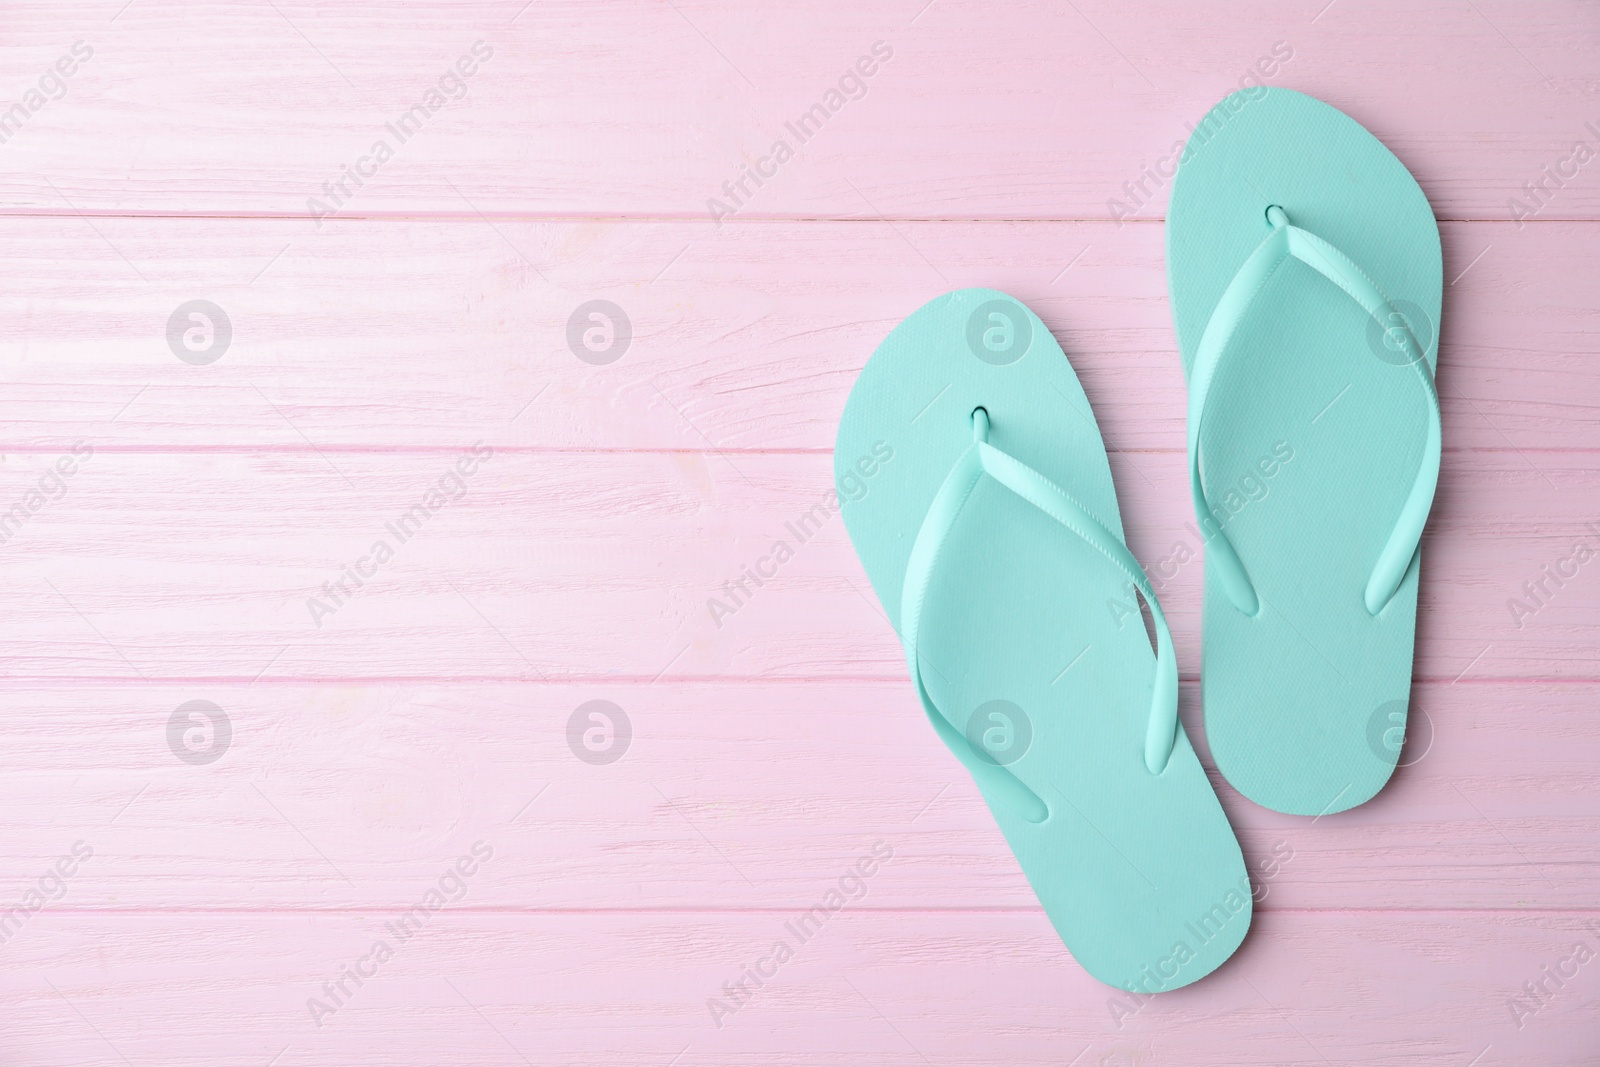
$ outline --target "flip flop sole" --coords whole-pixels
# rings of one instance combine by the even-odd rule
[[[1126,579],[1105,557],[996,481],[984,477],[973,489],[948,535],[931,577],[918,635],[923,679],[933,702],[951,725],[1023,782],[1049,809],[1043,821],[1033,822],[993,796],[985,796],[1045,911],[1079,964],[1106,984],[1147,993],[1177,988],[1210,973],[1236,949],[1251,922],[1252,891],[1236,839],[1182,728],[1163,773],[1151,774],[1143,756],[1157,661],[1139,615],[1116,608],[1130,599]],[[973,411],[983,407],[990,423],[989,441],[1062,487],[1119,539],[1121,525],[1105,447],[1078,379],[1048,330],[1027,308],[999,291],[971,289],[940,296],[910,316],[878,347],[859,377],[843,413],[835,451],[836,480],[846,527],[876,592],[898,633],[907,561],[934,496],[973,439]]]
[[[1229,783],[1258,804],[1287,813],[1316,815],[1348,809],[1378,793],[1396,765],[1410,691],[1420,551],[1391,601],[1375,616],[1368,613],[1362,593],[1424,460],[1427,419],[1417,372],[1393,336],[1335,283],[1292,258],[1265,280],[1228,344],[1208,393],[1198,452],[1207,499],[1260,597],[1260,613],[1252,618],[1229,602],[1207,551],[1203,649],[1203,712],[1211,754]],[[1389,298],[1434,366],[1443,278],[1437,224],[1420,187],[1397,158],[1358,123],[1329,105],[1287,89],[1236,92],[1212,110],[1192,138],[1173,184],[1167,230],[1168,271],[1175,323],[1186,375],[1191,375],[1200,340],[1226,286],[1271,229],[1265,209],[1276,204],[1292,222],[1345,252]]]

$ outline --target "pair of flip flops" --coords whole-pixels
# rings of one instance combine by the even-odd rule
[[[1021,303],[995,290],[965,289],[934,299],[896,327],[863,368],[841,420],[834,458],[844,518],[855,549],[903,643],[914,688],[936,733],[971,773],[1055,928],[1082,967],[1108,985],[1144,994],[1174,989],[1206,975],[1233,954],[1251,924],[1253,892],[1240,847],[1178,716],[1178,670],[1167,619],[1125,539],[1104,443],[1076,374],[1044,324]],[[1202,697],[1206,736],[1218,769],[1247,798],[1278,811],[1312,816],[1343,810],[1373,797],[1394,771],[1396,746],[1372,741],[1403,725],[1410,687],[1421,535],[1439,474],[1440,420],[1433,380],[1442,280],[1438,228],[1424,195],[1403,165],[1370,133],[1336,109],[1293,91],[1257,88],[1229,96],[1195,130],[1174,180],[1167,225],[1169,284],[1189,396],[1188,455],[1192,500],[1205,544]],[[1143,602],[1147,626],[1123,625],[1130,584]],[[867,493],[853,493],[863,462],[875,468]]]

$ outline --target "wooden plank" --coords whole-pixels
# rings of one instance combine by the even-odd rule
[[[692,3],[370,5],[289,0],[266,5],[134,3],[113,18],[100,8],[22,7],[9,24],[4,59],[18,102],[81,40],[93,53],[58,90],[54,80],[8,141],[0,202],[13,211],[306,216],[336,195],[323,186],[345,180],[345,211],[364,213],[676,214],[712,225],[708,202],[759,163],[770,176],[759,188],[746,178],[743,212],[770,217],[1110,218],[1114,198],[1158,218],[1166,200],[1163,160],[1204,113],[1251,75],[1327,99],[1365,123],[1412,168],[1444,217],[1510,219],[1509,201],[1594,134],[1598,45],[1586,4],[1487,2],[1467,12],[1449,2],[1241,3],[1223,20],[1206,8],[1109,4],[906,3],[889,10],[832,0],[793,18],[718,0]],[[1600,185],[1584,171],[1550,190],[1539,218],[1596,218]],[[880,42],[893,56],[860,82],[842,80]],[[805,140],[788,129],[817,104],[831,110]],[[795,156],[775,165],[772,146],[782,138]],[[353,165],[367,172],[358,187],[344,176]],[[389,129],[411,113],[405,136]],[[464,57],[474,74],[454,76]]]
[[[1089,224],[832,223],[731,225],[713,236],[688,223],[337,222],[314,234],[290,222],[222,219],[0,219],[7,288],[0,296],[0,445],[50,451],[83,437],[109,448],[453,447],[485,435],[510,447],[831,450],[838,414],[863,362],[896,322],[942,291],[970,285],[1000,288],[1030,304],[1056,334],[1084,383],[1110,448],[1183,449],[1186,393],[1171,329],[1160,226]],[[1600,447],[1600,317],[1591,300],[1600,279],[1590,224],[1445,225],[1447,294],[1440,381],[1448,447],[1543,449]],[[168,339],[168,320],[193,299],[211,300],[227,314],[232,339],[209,366],[181,361]],[[594,298],[618,304],[633,334],[614,363],[592,366],[568,347],[567,322]]]
[[[1231,962],[1210,978],[1137,1007],[1080,971],[1040,913],[899,913],[873,910],[870,884],[862,905],[845,907],[803,945],[786,932],[789,909],[757,914],[474,914],[445,907],[405,942],[388,931],[397,914],[110,915],[41,913],[5,949],[15,964],[0,979],[8,1057],[23,1063],[58,1059],[80,1065],[261,1063],[424,1064],[695,1064],[1048,1065],[1071,1063],[1318,1067],[1339,1063],[1584,1065],[1592,1063],[1600,1026],[1591,995],[1600,913],[1267,913]],[[706,1003],[764,958],[772,976],[717,1026]],[[1536,1012],[1512,1013],[1523,982],[1545,981],[1550,992]],[[336,1000],[323,987],[358,965],[368,974]],[[788,940],[794,954],[772,971],[777,941]],[[1549,985],[1546,969],[1566,966],[1569,979]],[[419,895],[435,883],[432,870],[419,874]],[[1579,943],[1592,954],[1588,963],[1573,963]]]
[[[585,684],[248,684],[6,686],[0,691],[9,737],[0,765],[0,805],[10,814],[8,882],[0,885],[0,900],[21,897],[41,872],[80,840],[93,850],[57,907],[73,910],[383,909],[409,906],[418,879],[482,838],[496,851],[464,907],[552,910],[791,908],[876,840],[888,841],[896,857],[873,882],[873,907],[934,909],[1038,908],[1033,895],[970,779],[930,733],[907,683],[621,683],[598,680]],[[1587,800],[1600,784],[1600,725],[1592,715],[1596,686],[1461,684],[1419,684],[1409,745],[1394,782],[1368,805],[1312,822],[1261,810],[1215,779],[1257,882],[1261,908],[1513,909],[1590,907],[1600,889],[1594,846],[1600,823]],[[595,725],[581,709],[600,699],[621,731],[592,739],[600,756],[569,738],[569,724]],[[1185,685],[1182,706],[1190,735],[1204,754],[1196,686]]]
[[[95,453],[58,489],[48,476],[56,457],[30,456],[0,477],[0,516],[39,503],[5,546],[12,564],[0,571],[5,678],[494,678],[498,679],[901,678],[903,656],[836,518],[819,518],[831,492],[831,459],[824,455],[751,455],[499,452],[458,479],[459,453],[132,454]],[[1416,672],[1421,679],[1593,678],[1600,619],[1584,568],[1528,615],[1508,606],[1553,563],[1594,539],[1592,497],[1600,474],[1596,453],[1450,453],[1426,544]],[[1131,547],[1157,575],[1186,676],[1197,664],[1201,567],[1173,562],[1183,544],[1195,552],[1181,455],[1128,453],[1115,466]],[[732,592],[725,586],[770,552],[777,538],[789,542],[793,556],[769,582]],[[803,543],[787,529],[805,513],[820,524]],[[34,500],[41,483],[55,498]]]

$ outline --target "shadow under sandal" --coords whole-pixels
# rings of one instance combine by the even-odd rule
[[[1314,816],[1348,809],[1376,795],[1396,767],[1410,693],[1422,531],[1434,498],[1441,456],[1440,408],[1434,382],[1442,280],[1438,225],[1420,188],[1400,161],[1358,123],[1324,103],[1290,90],[1257,88],[1232,95],[1209,113],[1187,145],[1174,181],[1167,226],[1169,281],[1179,344],[1189,385],[1188,448],[1192,502],[1206,542],[1202,674],[1204,724],[1212,756],[1229,783],[1254,802],[1282,812]]]
[[[835,472],[846,527],[884,609],[902,639],[913,684],[936,734],[971,774],[1050,920],[1079,964],[1108,986],[1151,993],[1182,987],[1213,971],[1239,946],[1251,922],[1252,897],[1238,842],[1177,718],[1177,669],[1168,625],[1140,566],[1126,548],[1105,446],[1074,371],[1044,325],[1024,305],[994,290],[968,289],[934,299],[896,328],[869,359],[847,402],[836,443]],[[1155,649],[1136,611],[1124,610],[1137,591],[1151,612]]]

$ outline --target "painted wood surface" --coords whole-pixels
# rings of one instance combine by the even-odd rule
[[[29,973],[0,985],[11,1045],[21,1057],[76,1063],[348,1063],[628,1064],[872,1063],[897,1067],[951,1062],[984,1066],[1175,1062],[1262,1067],[1324,1067],[1328,1063],[1419,1063],[1431,1067],[1491,1060],[1570,1067],[1593,1063],[1584,991],[1558,988],[1515,1029],[1508,1004],[1523,984],[1600,940],[1590,919],[1569,914],[1269,913],[1260,917],[1233,962],[1233,980],[1200,983],[1136,1006],[1078,970],[1039,911],[959,911],[934,915],[873,908],[870,883],[865,898],[840,910],[803,945],[786,928],[800,908],[758,912],[490,914],[441,909],[406,942],[391,931],[401,913],[141,915],[136,937],[126,915],[41,913],[8,950]],[[786,937],[794,954],[717,1026],[708,1000],[734,1001],[724,989],[767,960]],[[366,972],[361,986],[346,978],[342,1005],[325,990],[344,970]],[[440,875],[431,865],[419,870],[413,891],[423,896]],[[813,892],[823,894],[838,876],[823,872]]]
[[[1246,0],[1221,9],[1090,0],[1071,4],[903,0],[874,6],[839,0],[767,7],[721,0],[594,2],[334,3],[282,0],[269,4],[134,2],[127,5],[23,4],[7,25],[7,71],[18,99],[80,41],[92,52],[3,147],[8,161],[0,203],[28,212],[315,215],[314,199],[345,214],[665,215],[713,222],[712,198],[738,208],[737,217],[1112,218],[1115,198],[1144,218],[1160,217],[1172,147],[1225,94],[1251,82],[1300,88],[1347,110],[1398,152],[1447,218],[1510,219],[1509,201],[1570,155],[1575,140],[1595,144],[1594,72],[1600,53],[1593,10],[1583,2],[1415,0]],[[1600,184],[1585,170],[1542,199],[1537,217],[1591,219],[1600,211]],[[759,165],[770,175],[738,205],[723,188]],[[343,180],[349,195],[341,206],[323,186]],[[794,157],[780,164],[772,147],[782,138]],[[382,139],[393,155],[380,163],[372,147]],[[359,186],[345,177],[347,167],[365,170]],[[828,116],[798,125],[819,104]]]
[[[39,510],[8,525],[11,566],[0,571],[0,592],[12,606],[0,621],[9,651],[0,678],[464,678],[673,680],[902,678],[904,657],[830,505],[832,458],[822,454],[679,452],[493,451],[491,456],[465,478],[454,473],[467,451],[95,453],[47,485]],[[1594,681],[1600,614],[1586,567],[1557,589],[1542,568],[1596,544],[1598,452],[1454,451],[1447,456],[1425,549],[1416,677]],[[1181,453],[1117,453],[1115,469],[1130,546],[1157,579],[1186,677],[1198,671],[1201,572]],[[24,506],[62,457],[29,453],[0,479],[0,504]],[[1525,591],[1531,581],[1545,582],[1546,597]],[[793,556],[775,566],[779,540]],[[746,574],[775,569],[759,586]]]
[[[84,909],[313,910],[408,907],[418,867],[444,863],[481,836],[500,851],[463,906],[535,911],[793,907],[878,838],[893,842],[897,857],[872,882],[875,905],[930,910],[1037,907],[972,783],[927,729],[914,697],[900,681],[633,683],[593,679],[582,684],[295,682],[6,686],[0,698],[28,728],[13,737],[0,779],[0,806],[13,815],[15,848],[45,863],[81,837],[96,853],[63,902]],[[1476,683],[1418,685],[1413,729],[1395,782],[1370,804],[1313,822],[1260,810],[1214,777],[1262,888],[1261,909],[1584,909],[1600,894],[1594,760],[1600,741],[1591,685]],[[575,709],[596,698],[616,703],[632,723],[624,759],[602,767],[575,760],[566,728]],[[174,711],[193,700],[212,701],[232,729],[217,763],[197,765],[174,759],[167,727]],[[1196,686],[1184,686],[1182,711],[1203,753]]]
[[[82,436],[115,448],[451,448],[484,437],[504,446],[646,450],[831,450],[839,411],[862,363],[893,325],[941,291],[974,285],[1001,289],[1028,303],[1054,331],[1082,379],[1110,448],[1183,450],[1185,392],[1166,295],[1162,225],[1091,223],[740,223],[715,232],[688,222],[494,222],[474,217],[443,222],[330,221],[321,232],[292,220],[158,219],[0,218],[0,256],[12,280],[0,300],[0,362],[11,385],[0,399],[0,431],[7,446],[59,450]],[[1447,448],[1568,449],[1600,446],[1596,292],[1600,274],[1589,224],[1444,224],[1447,279],[1440,379]],[[212,300],[229,316],[233,336],[220,361],[197,367],[172,358],[166,326],[175,309],[194,298]],[[612,300],[630,320],[633,337],[616,361],[599,367],[572,358],[566,323],[590,299]]]
[[[0,1061],[21,1064],[584,1064],[1571,1065],[1600,1063],[1600,686],[1597,578],[1587,570],[1534,600],[1525,584],[1600,535],[1600,342],[1596,342],[1600,179],[1575,144],[1600,147],[1600,15],[1581,2],[997,3],[738,5],[722,2],[114,3],[12,5],[0,37],[0,560],[0,702],[8,729],[0,754]],[[782,570],[718,620],[707,604],[827,497],[837,412],[871,348],[907,313],[948,288],[992,285],[1035,307],[1077,367],[1108,443],[1131,547],[1157,577],[1183,665],[1183,716],[1205,759],[1198,701],[1200,570],[1183,487],[1184,393],[1165,294],[1163,160],[1191,122],[1250,73],[1344,107],[1416,173],[1442,222],[1447,285],[1440,357],[1447,457],[1424,558],[1413,724],[1395,781],[1369,805],[1311,821],[1262,811],[1213,776],[1257,881],[1256,924],[1235,962],[1199,984],[1140,1005],[1088,979],[1055,937],[973,786],[921,720],[898,647],[835,517],[825,517]],[[753,995],[728,989],[877,843],[894,856]],[[632,337],[614,362],[585,362],[567,337],[575,311],[598,298],[623,309]],[[232,336],[213,362],[179,359],[169,320],[197,298],[224,309]],[[628,717],[606,764],[583,746],[581,708],[603,699]],[[801,144],[792,124],[835,88],[839,104]],[[358,186],[344,175],[382,138],[394,149]]]

